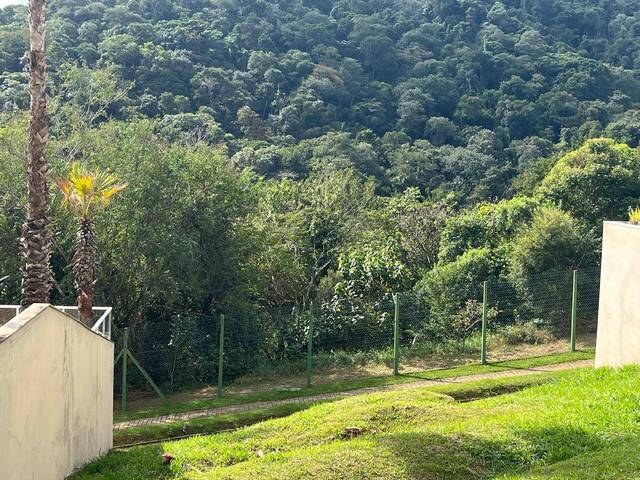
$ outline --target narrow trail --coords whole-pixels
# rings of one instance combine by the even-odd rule
[[[414,389],[419,388],[461,383],[481,380],[528,376],[548,372],[554,372],[593,366],[593,359],[530,368],[515,369],[434,380],[418,380],[414,382],[373,387],[367,387],[348,391],[313,395],[273,401],[258,402],[205,409],[121,422],[114,424],[114,431],[137,427],[157,425],[225,414],[244,412],[292,404],[311,403],[345,398],[368,393]]]

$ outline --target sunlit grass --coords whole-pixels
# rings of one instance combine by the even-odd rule
[[[129,479],[315,479],[489,479],[630,479],[639,477],[640,463],[635,453],[639,444],[640,368],[627,368],[619,371],[584,369],[556,374],[557,379],[509,394],[463,403],[451,397],[461,390],[495,389],[523,379],[500,379],[464,385],[444,386],[437,392],[421,389],[371,394],[314,406],[285,418],[272,420],[231,432],[165,443],[160,447],[139,448],[112,454],[92,464],[73,479]],[[170,466],[161,466],[161,452],[172,453],[176,458]],[[358,427],[362,433],[353,438],[345,434],[346,427]]]
[[[152,404],[126,412],[117,411],[115,415],[115,422],[183,412],[255,402],[278,400],[327,393],[341,392],[363,388],[414,382],[420,380],[431,379],[435,380],[468,375],[521,368],[528,368],[593,358],[594,354],[592,349],[584,351],[562,353],[532,358],[492,363],[488,365],[470,364],[449,368],[429,370],[402,375],[395,377],[391,375],[372,377],[367,377],[336,381],[297,390],[282,390],[274,389],[252,393],[235,395],[227,395],[221,398],[201,398],[194,392],[192,399],[187,395],[182,394],[168,404]]]

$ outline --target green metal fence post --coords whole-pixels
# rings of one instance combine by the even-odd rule
[[[487,364],[487,328],[488,306],[488,283],[486,280],[483,284],[483,299],[482,322],[482,334],[481,357],[481,362],[483,365]]]
[[[394,350],[393,373],[394,377],[399,375],[400,353],[400,330],[399,326],[400,320],[400,314],[399,295],[394,293],[393,298],[395,306],[394,315]]]
[[[309,322],[307,340],[307,363],[306,367],[307,383],[307,387],[310,387],[312,383],[312,362],[313,340],[314,314],[313,311],[313,304],[311,304],[309,311]]]
[[[128,328],[125,327],[124,330],[123,344],[122,357],[122,395],[122,411],[127,411],[127,376],[128,350]]]
[[[573,283],[572,300],[571,323],[571,351],[574,352],[576,351],[576,334],[577,312],[577,292],[578,288],[577,282],[578,278],[578,274],[577,270],[573,270]]]
[[[217,389],[217,397],[219,398],[223,396],[223,372],[224,350],[224,327],[225,319],[224,315],[220,315],[220,321],[219,344],[218,372]]]

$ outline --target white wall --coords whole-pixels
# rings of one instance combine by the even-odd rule
[[[109,451],[112,446],[113,400],[113,344],[74,319],[48,305],[37,303],[0,328],[0,480],[61,480],[89,461]]]
[[[640,227],[622,222],[604,222],[602,264],[595,366],[607,366],[616,367],[628,364],[640,364]]]

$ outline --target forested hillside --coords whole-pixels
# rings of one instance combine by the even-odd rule
[[[253,361],[273,361],[300,352],[306,333],[306,310],[313,303],[321,320],[318,335],[328,338],[353,338],[390,327],[389,307],[392,292],[412,292],[414,323],[406,327],[413,337],[439,341],[473,334],[479,306],[464,302],[487,277],[497,277],[525,296],[532,277],[548,270],[597,266],[601,220],[625,218],[630,208],[640,204],[640,162],[636,148],[640,140],[640,0],[336,0],[154,0],[108,1],[50,0],[48,8],[52,137],[48,152],[54,176],[64,173],[73,159],[113,172],[128,186],[116,203],[95,221],[101,255],[96,302],[115,306],[119,326],[130,325],[136,349],[173,349],[192,377],[170,380],[184,385],[210,373],[215,356],[216,321],[223,312],[237,331],[229,354],[239,374]],[[26,7],[0,9],[0,278],[0,301],[15,303],[19,290],[18,236],[23,217],[26,86],[25,52],[27,48]],[[74,227],[55,200],[53,207],[56,235],[54,262],[56,302],[74,302],[71,260]]]
[[[380,137],[393,130],[404,133],[395,142],[425,139],[435,146],[449,144],[490,155],[510,146],[509,159],[526,163],[525,150],[549,151],[549,141],[575,143],[615,122],[614,131],[634,120],[631,110],[640,99],[640,83],[637,78],[640,47],[635,40],[640,29],[640,1],[517,0],[504,2],[484,0],[383,0],[205,1],[137,0],[132,2],[53,0],[49,5],[50,56],[59,96],[82,96],[78,86],[65,73],[70,63],[108,71],[128,94],[109,107],[109,114],[124,120],[140,116],[164,119],[177,130],[202,125],[210,141],[235,138],[288,144],[334,131],[357,133],[367,128]],[[0,61],[3,113],[27,107],[23,55],[27,44],[24,7],[5,8],[0,15]],[[305,165],[282,165],[263,151],[254,158],[241,157],[246,162],[256,162],[268,174],[303,174]],[[236,142],[236,150],[248,142]]]

